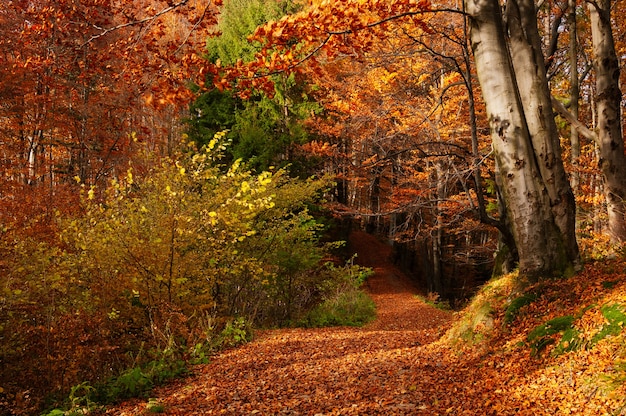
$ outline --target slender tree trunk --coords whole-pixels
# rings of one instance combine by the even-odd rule
[[[544,178],[540,169],[524,113],[516,75],[532,77],[530,73],[514,71],[504,30],[500,5],[497,0],[466,0],[466,9],[470,17],[471,29],[470,36],[479,81],[483,92],[490,128],[496,163],[500,174],[501,191],[506,202],[507,215],[511,222],[512,230],[518,251],[520,272],[530,279],[544,278],[556,274],[561,274],[578,259],[571,259],[573,252],[567,247],[570,243],[562,230],[568,227],[560,222],[557,226],[556,216],[551,207],[552,199]],[[541,143],[540,151],[546,155],[543,165],[558,162],[552,158],[559,156],[551,143]],[[535,117],[544,120],[542,109],[536,108]],[[533,85],[532,81],[524,80],[525,85]],[[550,156],[545,149],[554,153]]]
[[[569,43],[570,65],[570,105],[569,109],[573,117],[577,120],[579,115],[579,106],[580,92],[579,88],[578,54],[577,26],[576,17],[576,0],[568,0],[569,14],[569,25],[570,39]],[[570,177],[570,182],[574,193],[577,193],[580,182],[580,175],[578,170],[580,154],[580,143],[578,129],[572,124],[570,131],[571,157],[572,171]]]
[[[437,190],[437,199],[433,205],[434,227],[431,234],[432,242],[432,251],[433,273],[429,290],[440,295],[442,294],[443,288],[442,280],[443,274],[442,244],[443,238],[443,226],[441,218],[442,214],[441,201],[444,201],[447,197],[446,185],[447,179],[444,175],[443,161],[436,161],[434,171],[436,175],[434,184]]]
[[[380,232],[380,206],[381,184],[382,168],[377,166],[371,169],[371,174],[372,176],[368,190],[368,211],[374,215],[369,216],[367,220],[367,233],[376,233]]]
[[[620,70],[613,37],[610,16],[611,0],[598,0],[589,3],[594,57],[594,67],[596,75],[596,94],[598,143],[600,156],[599,165],[603,175],[604,192],[607,204],[609,233],[613,242],[626,242],[626,158],[624,154],[624,141],[622,136],[620,107],[622,95],[619,85]]]

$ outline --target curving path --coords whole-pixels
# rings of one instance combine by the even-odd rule
[[[432,414],[441,405],[437,386],[440,378],[445,377],[446,359],[436,348],[430,348],[447,327],[451,315],[421,302],[406,276],[388,262],[390,249],[368,234],[356,233],[351,236],[351,244],[359,254],[357,260],[360,264],[374,268],[375,274],[367,281],[367,288],[377,306],[377,320],[362,328],[288,329],[261,331],[252,343],[218,354],[209,365],[199,366],[193,376],[156,390],[153,394],[165,407],[165,415],[398,415]],[[136,400],[106,411],[111,415],[128,415],[145,414],[145,401]]]

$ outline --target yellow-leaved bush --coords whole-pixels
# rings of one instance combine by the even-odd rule
[[[326,180],[300,180],[291,178],[282,170],[254,174],[238,161],[226,166],[221,164],[222,138],[219,134],[203,150],[186,149],[174,159],[166,159],[149,171],[130,168],[125,176],[111,182],[105,190],[84,188],[79,214],[70,217],[59,215],[60,230],[57,244],[32,241],[3,241],[0,248],[5,259],[17,259],[1,263],[6,276],[0,291],[0,334],[4,341],[0,348],[5,365],[0,368],[0,378],[13,382],[2,386],[3,390],[24,391],[31,389],[53,393],[67,392],[70,387],[85,381],[96,384],[141,361],[151,359],[149,351],[186,353],[200,342],[210,343],[213,336],[228,319],[237,317],[258,325],[277,326],[293,323],[324,297],[324,289],[335,276],[322,262],[330,248],[320,243],[321,227],[309,211],[329,184]]]

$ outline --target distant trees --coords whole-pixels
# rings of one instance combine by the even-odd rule
[[[69,181],[76,175],[84,183],[97,183],[120,171],[118,166],[124,166],[136,147],[130,136],[134,133],[138,141],[168,150],[168,143],[151,143],[153,133],[172,131],[172,112],[166,107],[189,93],[185,83],[190,79],[188,51],[197,43],[197,26],[206,26],[215,12],[208,3],[199,0],[180,2],[174,7],[158,1],[140,4],[126,3],[122,6],[108,0],[91,0],[72,7],[54,2],[12,1],[3,8],[0,24],[5,35],[0,45],[4,69],[0,81],[5,97],[2,108],[3,160],[5,177],[30,184],[45,183],[53,185]]]
[[[558,10],[544,7],[539,12],[532,1],[508,1],[504,11],[493,1],[466,3],[462,11],[454,8],[434,10],[425,2],[398,1],[388,2],[312,2],[303,11],[258,29],[252,39],[264,43],[260,54],[248,65],[235,65],[228,74],[245,77],[246,70],[254,74],[251,83],[263,87],[260,77],[275,71],[309,72],[314,77],[332,66],[346,71],[336,79],[345,80],[350,64],[364,72],[364,84],[370,83],[370,90],[355,89],[335,100],[332,109],[343,106],[347,119],[356,120],[361,99],[378,88],[380,80],[365,79],[377,71],[370,57],[375,53],[409,57],[411,52],[399,39],[421,39],[421,47],[414,47],[430,68],[445,68],[445,60],[465,81],[468,94],[475,96],[470,75],[474,70],[480,82],[486,110],[486,122],[477,117],[475,130],[485,139],[484,128],[487,124],[495,165],[495,187],[490,186],[490,178],[477,175],[467,188],[469,205],[487,208],[478,198],[487,194],[485,185],[496,191],[501,209],[490,220],[483,209],[473,210],[480,220],[499,227],[511,252],[518,257],[522,273],[532,279],[564,274],[578,266],[579,254],[576,233],[575,197],[570,186],[559,135],[552,106],[553,89],[567,87],[566,77],[559,71],[567,66],[557,51],[567,32],[562,24],[567,2],[559,3]],[[590,2],[592,31],[597,42],[584,52],[594,54],[596,87],[584,87],[588,98],[595,93],[597,108],[585,108],[586,116],[596,114],[599,128],[605,130],[605,143],[598,142],[608,206],[611,212],[606,221],[614,241],[619,242],[623,220],[622,173],[616,161],[623,157],[623,139],[617,114],[619,67],[610,53],[616,47],[609,36],[612,30],[609,4]],[[344,154],[347,170],[338,169],[342,185],[350,186],[351,175],[363,190],[369,185],[370,200],[358,199],[366,215],[385,215],[385,210],[375,204],[385,192],[391,192],[395,185],[389,144],[395,141],[363,141],[372,131],[391,137],[398,129],[387,124],[393,120],[398,126],[409,120],[408,112],[398,115],[375,118],[344,145],[342,141],[357,129],[358,123],[345,123],[348,127],[332,145],[336,155]],[[434,38],[462,47],[471,42],[475,58],[473,66],[459,54],[456,62],[435,46]],[[354,162],[366,159],[369,169],[358,183]],[[430,24],[438,19],[437,14],[451,12],[460,19],[450,18],[448,26]],[[433,163],[427,170],[432,173],[452,166]],[[416,91],[432,79],[415,77]],[[474,143],[471,153],[474,163],[482,163]],[[381,194],[382,173],[391,180]],[[379,105],[375,97],[362,113]],[[417,136],[426,137],[428,130],[420,126]],[[433,122],[432,113],[425,112],[423,121]],[[350,189],[341,194],[350,205]],[[381,103],[388,93],[379,90],[378,99]],[[218,84],[227,85],[230,79],[224,76]],[[592,157],[593,144],[584,156]],[[578,8],[577,14],[583,23],[585,19]],[[450,171],[438,177],[453,177]],[[579,72],[585,76],[590,73],[584,68]],[[384,41],[392,47],[387,49],[381,46]],[[395,134],[397,144],[404,139]],[[469,166],[470,171],[478,172],[475,166]],[[451,143],[441,136],[441,143]],[[426,149],[414,142],[419,150]]]
[[[171,153],[178,143],[179,101],[191,95],[186,83],[194,76],[194,58],[191,52],[205,36],[203,29],[214,22],[215,4],[204,0],[185,0],[171,5],[164,1],[146,1],[116,2],[108,0],[91,0],[79,2],[37,1],[18,0],[4,3],[0,15],[0,171],[0,223],[7,229],[34,232],[30,225],[37,223],[37,233],[48,232],[54,225],[55,211],[65,212],[76,208],[77,183],[103,185],[110,179],[123,174],[136,153],[147,148],[156,151],[159,156]]]

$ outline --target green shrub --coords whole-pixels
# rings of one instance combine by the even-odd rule
[[[318,273],[322,277],[318,286],[321,301],[306,313],[304,317],[297,321],[297,325],[308,327],[343,326],[362,326],[375,318],[375,305],[369,296],[362,291],[361,287],[368,277],[373,274],[373,270],[353,264],[352,259],[343,266],[338,266],[328,261]]]
[[[416,298],[429,305],[440,310],[447,311],[453,310],[448,300],[442,300],[439,294],[435,292],[430,292],[425,296],[419,295],[415,295]]]
[[[5,360],[0,369],[0,379],[10,380],[1,387],[9,398],[28,391],[31,402],[23,405],[39,409],[65,399],[73,386],[86,381],[95,386],[95,380],[110,380],[97,386],[96,396],[109,400],[142,393],[165,378],[182,373],[187,362],[206,362],[214,349],[233,346],[250,339],[252,325],[281,326],[296,321],[321,300],[329,300],[363,280],[366,273],[355,266],[333,267],[321,264],[336,243],[322,244],[323,227],[308,210],[319,200],[330,181],[323,179],[291,179],[284,170],[254,173],[239,161],[223,166],[224,134],[219,134],[201,150],[184,149],[175,159],[159,158],[162,162],[148,171],[132,170],[103,189],[83,188],[80,204],[72,215],[57,213],[58,233],[48,240],[1,232],[0,253],[3,259],[0,316],[0,354]],[[0,414],[5,407],[11,410],[17,404],[0,402]]]
[[[326,300],[321,304],[312,309],[301,322],[302,326],[311,327],[344,326],[361,326],[373,320],[376,314],[376,308],[374,303],[370,297],[361,290],[352,290],[352,291],[339,294],[338,296]]]
[[[233,347],[249,342],[252,338],[253,334],[251,325],[242,317],[239,317],[226,323],[225,327],[220,333],[215,343],[215,347],[218,349]]]
[[[150,398],[147,403],[146,408],[147,409],[149,413],[161,413],[165,412],[165,406],[156,399],[154,398]]]

